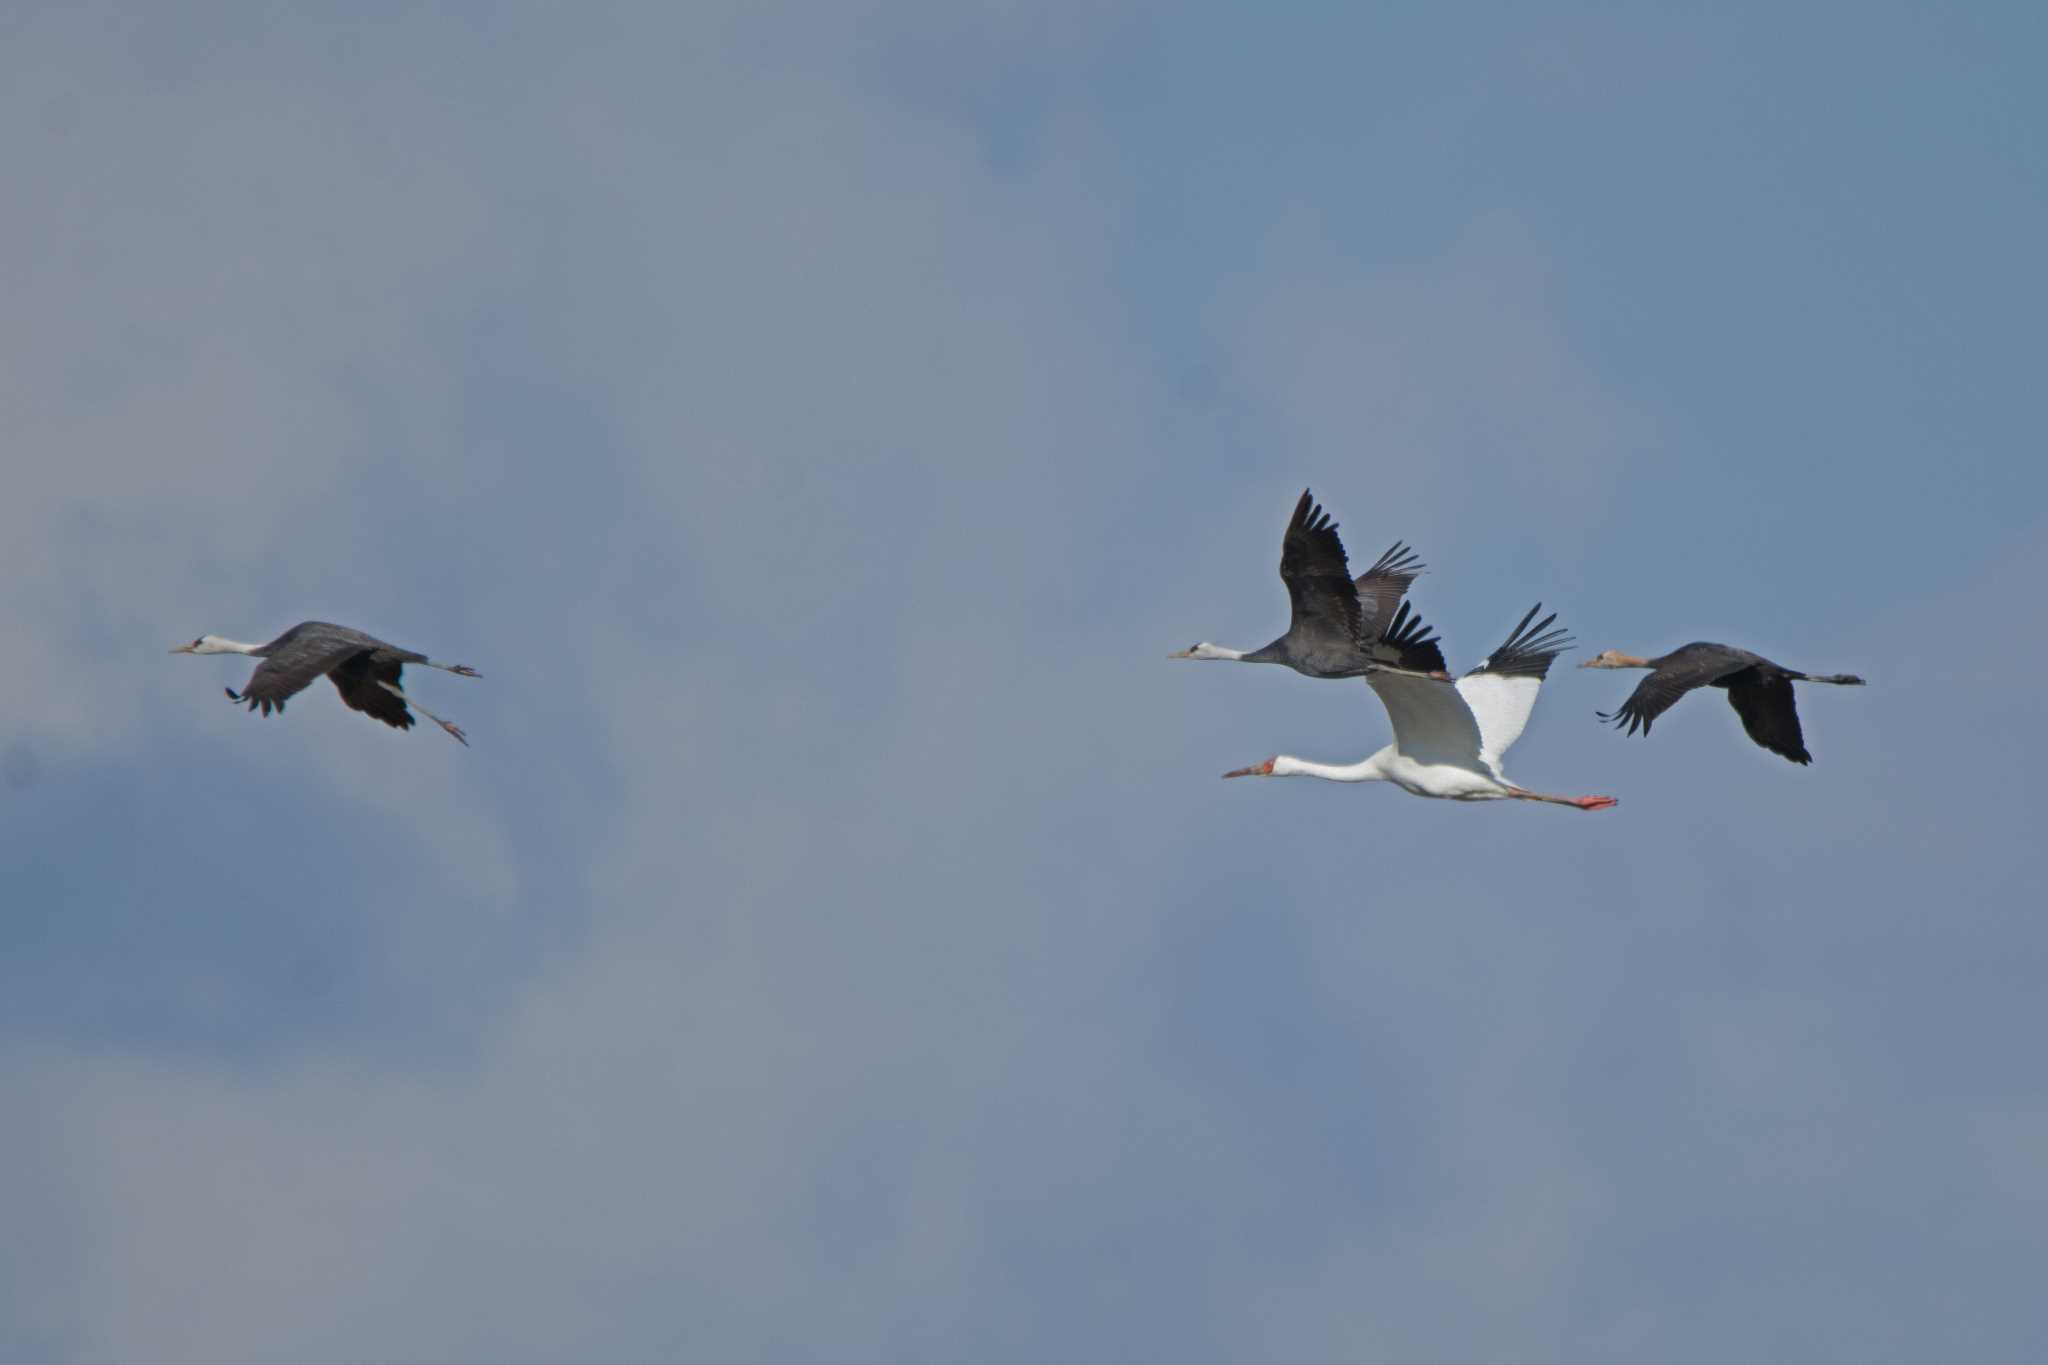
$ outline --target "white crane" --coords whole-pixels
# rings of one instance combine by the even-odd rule
[[[1552,660],[1572,643],[1563,629],[1547,632],[1556,614],[1531,627],[1541,603],[1530,611],[1498,650],[1453,684],[1396,673],[1369,673],[1365,680],[1385,705],[1395,732],[1394,742],[1362,761],[1351,765],[1324,764],[1283,754],[1226,776],[1311,776],[1339,782],[1389,781],[1416,796],[1466,801],[1512,799],[1548,802],[1590,811],[1618,805],[1610,796],[1565,796],[1531,792],[1508,781],[1501,767],[1504,754],[1521,735]]]

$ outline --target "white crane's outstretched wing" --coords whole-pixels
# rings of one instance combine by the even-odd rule
[[[1402,674],[1378,672],[1367,675],[1365,680],[1385,706],[1394,729],[1396,746],[1402,756],[1424,764],[1448,764],[1477,770],[1480,764],[1481,731],[1458,685]]]
[[[1454,685],[1468,707],[1479,733],[1479,759],[1501,779],[1500,766],[1505,754],[1523,732],[1551,662],[1573,643],[1565,629],[1550,630],[1555,613],[1532,625],[1541,603],[1531,609],[1502,645]]]

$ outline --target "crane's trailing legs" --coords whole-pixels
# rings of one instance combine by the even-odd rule
[[[433,721],[466,747],[467,741],[465,734],[458,726],[433,714],[415,700],[411,698],[396,685],[379,679],[378,685],[393,694],[421,715]],[[431,665],[456,671],[461,667],[435,664]],[[466,671],[464,676],[478,676]]]
[[[1517,788],[1510,788],[1508,794],[1515,798],[1572,806],[1581,810],[1590,811],[1610,808],[1619,805],[1618,798],[1594,795],[1573,797],[1568,796],[1536,793]]]

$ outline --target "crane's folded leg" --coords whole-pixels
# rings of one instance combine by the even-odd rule
[[[410,697],[394,684],[380,679],[378,684],[393,694],[420,714],[433,721],[457,740],[467,746],[467,740],[463,731],[454,724],[435,715]]]

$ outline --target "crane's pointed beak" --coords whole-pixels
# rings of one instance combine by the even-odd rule
[[[169,652],[174,654],[179,653],[193,653],[194,651],[192,644],[183,644],[172,647]]]
[[[1173,653],[1166,657],[1170,659],[1184,659],[1193,657],[1193,649],[1185,649]]]
[[[1225,779],[1256,775],[1261,776],[1272,775],[1274,760],[1270,759],[1261,763],[1222,774]]]

